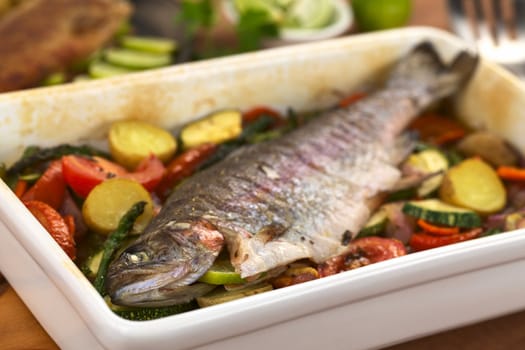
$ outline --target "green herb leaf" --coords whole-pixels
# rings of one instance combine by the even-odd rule
[[[200,28],[210,29],[215,21],[215,15],[212,0],[182,0],[180,6],[180,11],[176,17],[176,21],[184,23],[187,27],[190,36],[193,36]]]
[[[239,44],[239,51],[244,52],[260,49],[262,39],[265,38],[277,37],[279,30],[278,26],[267,12],[259,10],[251,9],[240,15],[236,28]]]

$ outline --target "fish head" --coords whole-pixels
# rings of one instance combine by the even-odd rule
[[[110,265],[106,279],[106,289],[113,303],[121,305],[138,306],[157,306],[170,305],[188,301],[196,297],[195,290],[201,290],[189,286],[208,270],[215,260],[222,248],[224,241],[223,235],[207,222],[201,221],[189,223],[170,223],[159,225],[143,234],[120,254]]]

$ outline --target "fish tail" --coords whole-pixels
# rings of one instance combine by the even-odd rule
[[[387,84],[388,88],[401,89],[409,89],[422,90],[416,96],[418,106],[424,107],[431,102],[451,95],[459,90],[470,78],[473,74],[477,66],[479,59],[477,55],[466,51],[462,51],[456,55],[454,59],[448,64],[444,62],[433,45],[429,42],[423,42],[410,51],[408,54],[393,70]]]

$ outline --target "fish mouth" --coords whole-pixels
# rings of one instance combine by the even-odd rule
[[[185,284],[189,281],[194,281],[203,274],[199,271],[192,273],[189,269],[187,265],[175,265],[172,269],[161,272],[159,271],[160,265],[156,264],[147,268],[143,268],[119,272],[119,279],[108,276],[108,280],[107,289],[113,303],[118,305],[135,306],[145,306],[149,307],[174,305],[188,302],[197,297],[202,295],[211,290],[208,286],[200,283],[190,284]]]
[[[224,238],[214,227],[205,222],[201,221],[192,224],[162,225],[162,229],[151,231],[142,235],[131,245],[122,252],[109,266],[106,281],[106,289],[113,303],[120,305],[135,306],[165,306],[183,303],[201,295],[210,289],[193,283],[209,269],[222,249]]]

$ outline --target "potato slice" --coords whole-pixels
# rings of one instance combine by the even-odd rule
[[[469,158],[448,170],[441,185],[439,193],[441,198],[444,202],[473,210],[481,214],[487,214],[494,213],[502,209],[506,202],[506,192],[502,182],[493,168],[484,161],[478,158]]]
[[[129,169],[135,169],[140,162],[152,153],[158,157],[161,161],[166,162],[173,156],[177,148],[177,144],[174,136],[164,129],[143,121],[133,120],[126,120],[113,123],[109,132],[109,142],[111,153],[117,162]]]
[[[518,158],[515,152],[508,146],[503,138],[490,132],[484,131],[475,132],[467,136],[459,142],[457,146],[459,151],[467,157],[479,156],[489,163],[496,167],[504,165],[512,166],[517,164]]]
[[[83,217],[88,227],[96,232],[103,234],[108,234],[116,229],[121,218],[134,204],[140,201],[146,201],[146,205],[143,213],[137,219],[133,228],[133,233],[138,233],[142,232],[153,216],[153,207],[152,200],[149,193],[139,183],[132,180],[119,178],[113,178],[105,181],[98,185],[90,192],[85,201],[82,208]]]

